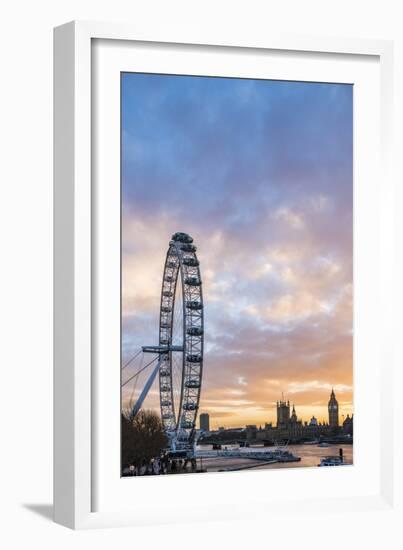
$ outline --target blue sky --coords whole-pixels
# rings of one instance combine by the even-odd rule
[[[169,238],[176,231],[186,231],[194,237],[201,262],[206,308],[206,343],[205,382],[200,409],[209,412],[220,424],[233,425],[251,420],[272,420],[274,403],[282,391],[294,401],[301,416],[324,415],[330,386],[334,385],[347,414],[352,408],[352,89],[349,85],[158,75],[128,73],[122,74],[122,184],[123,360],[141,344],[157,341],[158,307],[163,262]],[[157,406],[156,387],[149,397],[149,406]]]

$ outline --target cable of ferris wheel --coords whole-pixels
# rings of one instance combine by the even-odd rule
[[[134,378],[137,376],[149,366],[157,360],[159,359],[159,356],[157,356],[153,359],[142,368],[124,382],[121,386],[122,387],[123,387],[127,384]]]
[[[133,400],[136,389],[138,383],[139,377],[136,377],[133,384],[129,402],[130,406],[130,410],[134,405]],[[144,353],[141,357],[139,368],[140,369],[142,368],[144,359]]]
[[[142,352],[142,348],[140,348],[140,350],[127,362],[126,363],[122,368],[121,370],[123,371],[133,360],[137,358],[140,353]]]

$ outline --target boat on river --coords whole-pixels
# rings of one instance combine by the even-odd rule
[[[320,458],[320,462],[318,465],[319,467],[332,466],[340,466],[345,465],[343,454],[343,450],[341,447],[339,450],[339,454]]]
[[[325,457],[321,458],[320,462],[318,465],[319,467],[330,466],[340,466],[345,465],[343,459],[336,455],[337,456],[333,456]]]
[[[276,450],[272,452],[273,459],[274,459],[281,463],[296,462],[297,462],[301,461],[301,457],[297,456],[293,454],[289,451],[284,449],[276,449]]]

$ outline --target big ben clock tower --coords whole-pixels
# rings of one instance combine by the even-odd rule
[[[329,424],[330,427],[338,427],[339,425],[338,404],[338,403],[335,396],[334,390],[332,389],[329,402],[328,402]]]

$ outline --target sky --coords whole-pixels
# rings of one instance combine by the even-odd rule
[[[327,420],[327,404],[332,387],[339,402],[340,415],[353,413],[352,306],[353,295],[352,248],[353,185],[352,176],[352,85],[122,73],[122,362],[129,360],[142,344],[157,344],[160,293],[163,266],[170,237],[176,231],[188,232],[194,239],[201,267],[205,312],[205,347],[203,384],[199,412],[209,412],[211,428],[275,422],[275,404],[282,394],[295,405],[297,416],[306,422],[313,414],[320,420]],[[159,410],[157,380],[143,406]],[[123,403],[138,392],[145,379],[138,378],[136,389],[129,383],[123,392]],[[124,371],[127,379],[137,368],[136,361]]]

